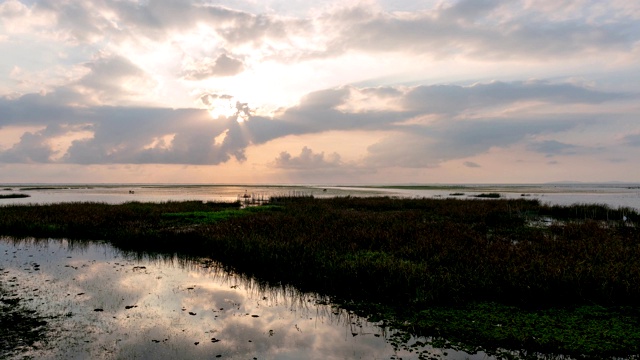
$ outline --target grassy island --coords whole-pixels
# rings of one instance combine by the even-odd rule
[[[285,197],[272,199],[269,205],[240,209],[239,204],[188,202],[106,204],[96,203],[72,203],[45,205],[0,205],[0,234],[21,237],[62,237],[81,240],[106,239],[118,247],[129,250],[179,253],[188,256],[206,256],[220,261],[230,268],[272,284],[291,284],[301,289],[331,295],[339,303],[374,321],[380,321],[402,331],[397,339],[398,345],[410,334],[424,335],[430,344],[473,352],[481,350],[507,358],[533,358],[542,354],[567,355],[580,358],[632,357],[640,355],[640,214],[629,208],[612,209],[601,205],[552,206],[528,199],[412,199],[347,197],[327,199]]]

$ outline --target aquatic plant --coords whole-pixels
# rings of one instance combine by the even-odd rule
[[[64,237],[82,239],[107,239],[121,248],[180,253],[192,256],[205,256],[221,261],[228,267],[267,282],[291,284],[299,288],[367,304],[381,304],[396,309],[391,317],[410,323],[413,330],[434,336],[439,333],[422,318],[414,318],[415,314],[440,321],[437,313],[423,313],[427,309],[463,309],[454,315],[459,326],[465,321],[462,314],[477,311],[474,304],[498,304],[529,314],[548,309],[575,309],[596,305],[609,309],[640,308],[640,231],[637,212],[631,209],[611,209],[599,205],[563,207],[544,205],[532,199],[399,199],[386,197],[366,198],[341,197],[321,199],[303,196],[275,198],[277,206],[250,207],[241,210],[239,204],[188,202],[171,202],[158,204],[132,203],[118,205],[79,203],[30,206],[12,205],[0,207],[0,233],[18,236]],[[543,351],[595,353],[591,346],[599,334],[604,336],[612,312],[594,326],[587,342],[573,345],[566,333],[550,332],[548,340],[524,344]],[[518,342],[522,321],[504,321],[508,334],[490,332],[467,341],[489,343],[492,338],[494,346],[511,346]],[[617,354],[637,348],[620,340],[618,345],[598,354]],[[553,217],[550,226],[531,226],[532,221],[542,217]],[[544,314],[566,320],[579,310]],[[637,339],[624,326],[619,339]],[[539,321],[539,327],[555,326],[553,322]]]
[[[499,198],[502,196],[498,193],[480,193],[482,194],[475,195],[475,197],[480,198]]]
[[[19,198],[23,198],[30,197],[30,195],[26,194],[17,193],[13,193],[11,194],[0,194],[0,199]]]

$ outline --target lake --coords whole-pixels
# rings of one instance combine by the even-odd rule
[[[50,341],[36,344],[38,348],[15,356],[45,359],[363,359],[419,359],[418,353],[395,349],[389,342],[390,332],[360,317],[327,303],[327,299],[315,294],[303,294],[292,288],[262,286],[255,281],[223,270],[219,264],[205,259],[192,260],[171,256],[154,256],[123,252],[103,242],[71,242],[64,240],[14,240],[0,237],[0,285],[12,293],[7,299],[22,298],[21,304],[48,319],[51,336]],[[417,349],[442,359],[491,359],[484,354],[471,355],[461,352],[425,347]]]
[[[242,198],[244,194],[257,198],[267,198],[274,196],[310,195],[316,197],[355,196],[382,196],[440,198],[454,197],[461,198],[472,198],[482,193],[495,192],[500,194],[502,198],[518,198],[537,199],[544,203],[563,205],[570,205],[576,203],[604,204],[613,208],[626,207],[640,210],[640,184],[508,184],[488,185],[484,184],[411,186],[390,186],[380,187],[312,185],[301,186],[279,185],[206,185],[120,184],[0,184],[0,194],[23,193],[31,196],[26,198],[0,199],[0,204],[14,204],[74,202],[92,201],[117,204],[129,201],[151,202],[191,200],[232,202]]]

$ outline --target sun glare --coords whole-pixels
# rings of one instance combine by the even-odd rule
[[[228,118],[234,116],[236,112],[235,109],[229,108],[225,106],[218,106],[210,108],[209,107],[208,111],[210,115],[213,119],[217,119],[221,117],[226,118]]]
[[[241,103],[240,101],[236,101],[232,96],[226,95],[205,94],[201,98],[202,104],[206,106],[209,113],[213,120],[222,118],[227,119],[235,119],[238,123],[242,123],[248,120],[252,114],[252,112],[247,103]]]

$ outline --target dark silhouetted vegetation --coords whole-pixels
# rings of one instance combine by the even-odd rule
[[[61,237],[83,239],[105,239],[124,249],[179,253],[192,256],[208,256],[234,269],[268,282],[293,284],[301,289],[328,294],[374,318],[378,317],[410,332],[431,336],[435,344],[444,340],[449,346],[516,349],[596,356],[640,354],[640,237],[638,212],[628,208],[612,209],[602,205],[549,206],[536,200],[352,198],[315,199],[309,196],[278,196],[269,206],[240,209],[239,204],[189,202],[105,204],[77,203],[30,206],[13,205],[0,207],[0,234],[18,236]]]
[[[27,194],[13,193],[11,194],[0,194],[0,199],[20,198],[26,198],[31,196]]]
[[[501,197],[502,196],[498,193],[480,193],[482,194],[475,195],[475,197],[482,198],[491,198],[496,199]]]

